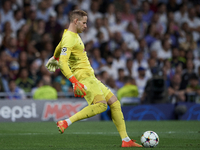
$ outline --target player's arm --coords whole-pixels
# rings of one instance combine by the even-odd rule
[[[49,59],[46,65],[47,69],[50,71],[55,72],[56,69],[59,69],[59,63],[58,65],[59,59],[59,58],[61,51],[61,41],[57,46],[54,52],[54,56]]]
[[[86,86],[79,82],[72,73],[68,65],[68,60],[71,54],[71,49],[66,47],[63,47],[61,51],[59,62],[59,64],[61,71],[66,78],[72,83],[74,92],[74,96],[77,97],[84,97],[86,94],[85,90],[87,89]]]
[[[60,55],[61,51],[61,43],[60,41],[56,48],[54,52],[54,58],[58,60],[59,60]]]

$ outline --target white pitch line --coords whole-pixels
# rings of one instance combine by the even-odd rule
[[[68,134],[75,135],[73,134],[86,135],[90,135],[88,134],[93,135],[117,135],[120,133],[116,132],[67,132],[64,134],[70,135]],[[47,134],[51,135],[60,134],[58,133],[0,133],[0,136],[19,135],[47,135]],[[194,131],[182,132],[173,131],[170,131],[166,132],[157,132],[155,133],[162,134],[194,134],[198,133],[198,131]],[[141,132],[129,132],[127,133],[132,135],[133,134],[143,133]]]

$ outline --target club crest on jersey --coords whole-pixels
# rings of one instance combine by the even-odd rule
[[[63,47],[61,51],[61,54],[59,55],[67,55],[67,53],[64,53],[68,50],[67,49],[66,47]]]

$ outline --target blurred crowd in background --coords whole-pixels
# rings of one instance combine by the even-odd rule
[[[69,12],[75,9],[80,9],[88,12],[88,22],[86,31],[80,35],[84,43],[89,60],[95,72],[96,77],[111,89],[114,94],[121,100],[125,97],[129,97],[134,98],[136,103],[157,103],[166,102],[175,103],[181,101],[198,101],[200,93],[200,6],[200,1],[196,0],[1,0],[0,5],[0,78],[0,95],[1,99],[26,99],[30,98],[41,99],[41,94],[45,100],[50,95],[53,99],[71,97],[73,96],[72,84],[61,74],[60,69],[53,73],[49,72],[45,66],[48,60],[53,54],[55,48],[61,39],[62,35],[64,29],[68,28],[69,22]]]

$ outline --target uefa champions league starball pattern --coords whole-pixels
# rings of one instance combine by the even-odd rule
[[[157,146],[159,142],[159,138],[157,134],[153,131],[147,131],[143,133],[141,137],[141,142],[142,146],[148,148],[152,148]]]

